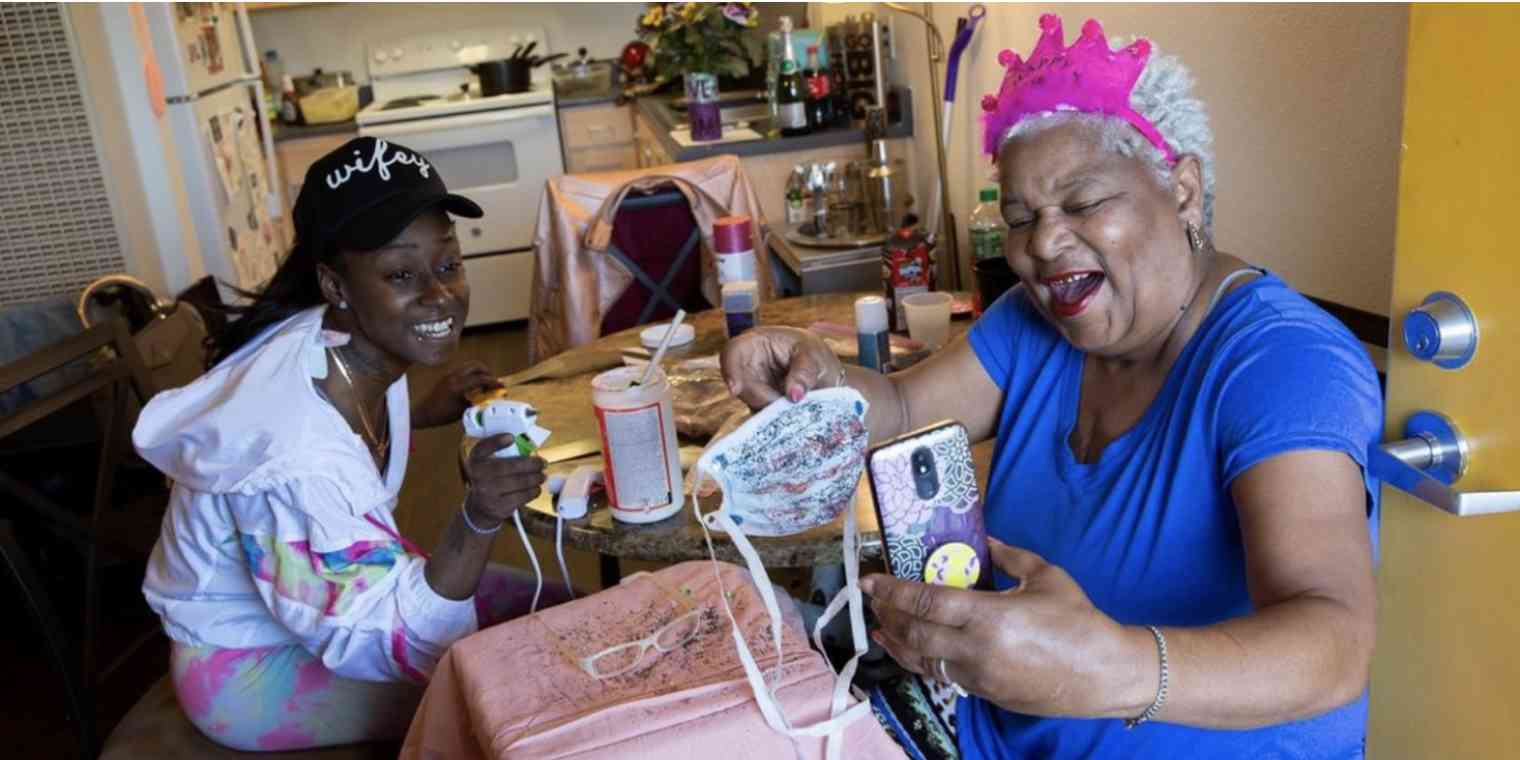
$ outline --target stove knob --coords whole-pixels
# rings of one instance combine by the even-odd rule
[[[376,50],[373,54],[373,58],[376,63],[383,63],[388,60],[388,56],[385,50]]]
[[[392,49],[390,54],[393,59],[400,60],[404,55],[404,51],[401,47],[397,47]]]
[[[458,40],[454,40],[450,42],[450,46],[451,50],[456,51],[460,50],[462,46]]]

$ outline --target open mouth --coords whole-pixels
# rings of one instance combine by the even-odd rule
[[[1097,271],[1071,273],[1042,281],[1050,291],[1051,308],[1058,316],[1071,317],[1081,313],[1102,284],[1105,275]]]
[[[413,324],[412,329],[415,335],[423,339],[435,340],[447,338],[452,335],[455,322],[454,318],[450,317],[439,320]]]

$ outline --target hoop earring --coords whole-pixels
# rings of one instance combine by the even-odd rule
[[[1186,232],[1188,240],[1192,253],[1196,255],[1201,253],[1203,249],[1203,243],[1201,231],[1197,225],[1191,222],[1186,225]]]

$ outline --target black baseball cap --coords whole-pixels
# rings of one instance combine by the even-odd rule
[[[332,243],[354,250],[374,250],[395,239],[422,213],[438,206],[457,216],[474,219],[484,216],[481,207],[466,197],[449,193],[440,174],[418,151],[374,137],[358,137],[320,159],[309,167],[293,210],[297,239],[320,247]]]

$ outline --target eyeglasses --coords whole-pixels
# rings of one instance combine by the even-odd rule
[[[612,678],[638,668],[644,661],[651,649],[662,655],[682,646],[696,637],[700,630],[702,618],[708,608],[704,607],[683,614],[663,626],[653,634],[643,639],[618,645],[581,659],[579,663],[582,669],[594,678],[603,679]]]

